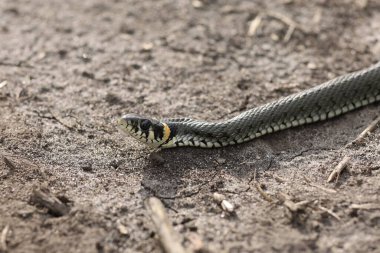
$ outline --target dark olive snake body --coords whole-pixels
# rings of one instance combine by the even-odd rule
[[[160,121],[149,118],[131,114],[126,115],[119,119],[119,127],[134,137],[152,146],[164,148],[182,146],[192,146],[208,148],[213,148],[236,144],[251,140],[258,137],[285,129],[332,118],[347,112],[380,100],[380,62],[368,68],[341,76],[315,87],[280,99],[246,111],[235,117],[225,121],[217,122],[209,122],[184,118],[185,119],[164,119]]]

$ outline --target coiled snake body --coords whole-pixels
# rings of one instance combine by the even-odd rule
[[[185,146],[192,146],[206,148],[214,148],[237,144],[248,141],[261,136],[289,128],[332,118],[355,109],[375,102],[380,100],[380,62],[375,65],[363,70],[341,76],[313,88],[282,98],[278,100],[246,111],[235,117],[225,121],[217,122],[209,122],[185,118],[164,119],[158,120],[129,113],[118,120],[118,126],[125,132],[137,139],[151,146],[158,148],[163,148]]]

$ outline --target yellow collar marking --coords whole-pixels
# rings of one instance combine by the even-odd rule
[[[163,124],[163,128],[164,134],[162,141],[165,142],[167,141],[170,135],[171,131],[169,127],[166,123],[161,123]]]

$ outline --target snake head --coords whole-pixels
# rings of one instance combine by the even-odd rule
[[[127,114],[118,119],[117,124],[120,129],[125,133],[146,144],[153,147],[158,148],[160,147],[168,141],[170,134],[170,129],[167,124],[151,118],[137,115],[133,114]]]

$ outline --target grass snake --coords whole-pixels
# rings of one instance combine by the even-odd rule
[[[184,146],[192,146],[204,148],[215,148],[238,144],[268,134],[289,128],[329,119],[363,106],[380,101],[380,61],[378,63],[366,69],[344,75],[331,80],[317,86],[246,111],[230,119],[219,122],[210,122],[185,118],[172,118],[159,120],[133,114],[128,114],[118,119],[118,127],[133,137],[155,148],[164,148]]]

